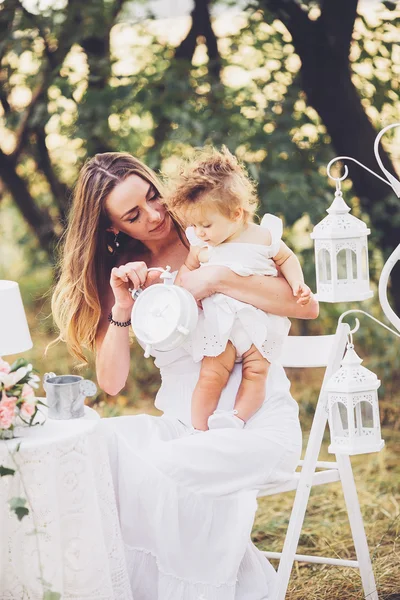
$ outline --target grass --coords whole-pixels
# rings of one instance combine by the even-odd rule
[[[399,480],[400,470],[397,457],[400,450],[400,436],[387,431],[383,433],[386,440],[386,448],[377,454],[364,455],[352,458],[354,473],[380,599],[389,598],[391,594],[400,593],[400,556],[399,547],[400,541]],[[313,488],[297,552],[301,554],[310,554],[349,559],[356,559],[340,482]],[[322,598],[333,600],[358,600],[364,598],[358,570],[324,565],[314,565],[303,563],[295,563],[287,596],[291,600],[316,600]],[[293,492],[289,494],[259,499],[259,506],[253,530],[253,540],[261,550],[281,551],[294,496]],[[323,459],[328,459],[327,453],[323,453]]]

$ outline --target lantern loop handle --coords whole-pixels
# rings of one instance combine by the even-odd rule
[[[342,324],[344,317],[350,314],[356,313],[360,313],[368,317],[395,335],[400,338],[400,334],[383,323],[368,313],[360,309],[353,309],[345,312],[340,315],[339,319],[338,324]],[[355,317],[356,324],[354,328],[349,332],[351,335],[358,331],[360,324],[359,320]]]
[[[334,177],[331,173],[331,168],[333,164],[337,161],[342,160],[349,160],[357,164],[379,179],[383,182],[392,187],[392,184],[386,179],[377,174],[373,171],[355,159],[351,157],[345,156],[336,157],[329,162],[327,166],[327,173],[329,177],[336,182],[342,181],[347,177],[348,173],[348,169],[346,165],[344,165],[344,175],[341,177]]]
[[[349,333],[351,336],[359,330],[360,326],[360,322],[358,318],[355,318],[355,324],[354,328],[349,331]]]

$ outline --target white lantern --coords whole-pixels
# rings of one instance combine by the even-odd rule
[[[335,199],[327,212],[330,214],[314,227],[311,238],[315,240],[315,257],[316,267],[317,297],[319,301],[332,302],[344,302],[362,300],[372,297],[373,293],[369,287],[368,251],[367,238],[370,231],[362,221],[349,213],[350,209],[343,199],[339,186],[335,193]]]
[[[356,353],[353,344],[349,343],[344,357],[341,363],[341,368],[330,378],[325,388],[328,395],[328,408],[331,443],[328,449],[330,453],[353,455],[380,451],[384,447],[384,442],[381,438],[377,389],[379,388],[380,382],[375,374],[361,365],[362,361]]]
[[[132,328],[139,342],[143,344],[145,348],[144,356],[149,357],[152,349],[160,352],[176,349],[188,340],[190,333],[196,328],[198,317],[198,306],[192,294],[183,288],[173,284],[173,277],[170,272],[170,268],[167,266],[166,270],[155,268],[163,272],[160,277],[165,280],[163,284],[154,284],[143,290],[137,290],[132,294],[136,301],[132,310],[131,318]]]

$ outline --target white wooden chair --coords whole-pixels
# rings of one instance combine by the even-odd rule
[[[324,386],[332,374],[338,369],[345,350],[349,328],[348,324],[340,323],[335,335],[289,337],[284,348],[282,364],[286,367],[326,367],[325,373],[312,425],[304,459],[299,464],[301,471],[294,474],[292,479],[278,487],[268,486],[259,490],[258,497],[275,495],[285,492],[296,490],[294,501],[282,552],[263,552],[269,558],[280,559],[276,586],[271,600],[285,600],[286,593],[294,561],[326,564],[358,568],[360,572],[365,599],[370,600],[378,600],[378,596],[365,532],[349,456],[345,455],[336,455],[336,461],[318,461],[322,441],[327,421],[326,395],[324,391]],[[341,482],[357,558],[357,560],[345,560],[334,558],[303,555],[296,554],[299,539],[312,486],[321,485],[337,481]]]

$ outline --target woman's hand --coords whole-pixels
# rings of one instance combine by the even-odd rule
[[[153,271],[149,273],[146,263],[140,261],[128,263],[112,269],[111,274],[110,283],[115,299],[115,305],[120,308],[127,309],[131,309],[134,302],[132,295],[129,289],[135,289],[148,285],[159,277],[160,273]]]
[[[230,270],[228,267],[210,265],[199,268],[192,271],[188,271],[180,276],[180,280],[179,284],[190,292],[194,297],[198,303],[203,299],[215,293],[219,282]]]

